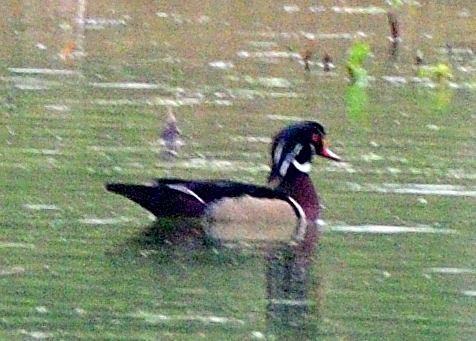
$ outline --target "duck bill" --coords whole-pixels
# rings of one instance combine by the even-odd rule
[[[319,154],[320,156],[336,161],[341,161],[341,159],[338,155],[333,152],[328,148],[323,148]]]
[[[341,158],[336,154],[330,150],[326,142],[324,140],[323,143],[321,150],[317,154],[325,158],[327,158],[336,161],[341,161]]]

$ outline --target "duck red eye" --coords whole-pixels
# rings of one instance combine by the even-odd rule
[[[313,133],[311,138],[313,142],[317,142],[320,141],[321,137],[319,134]]]

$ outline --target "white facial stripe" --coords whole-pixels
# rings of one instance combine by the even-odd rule
[[[285,176],[291,163],[296,167],[296,169],[303,173],[310,173],[311,169],[311,162],[300,163],[294,158],[299,154],[303,147],[301,144],[296,144],[293,150],[285,156],[285,158],[282,162],[281,166],[279,170],[279,174],[283,177]],[[274,158],[275,163],[279,162],[280,157],[282,153],[284,143],[280,143],[276,149],[279,153],[275,153]],[[314,147],[311,145],[312,149]]]
[[[287,157],[283,162],[280,168],[279,173],[283,178],[286,174],[290,164],[290,162]]]
[[[273,159],[274,163],[277,164],[280,162],[285,142],[284,140],[281,140],[278,144],[274,152]],[[286,173],[288,169],[290,163],[289,162],[286,158],[282,163],[279,170],[279,173],[283,178]]]
[[[276,164],[280,161],[282,152],[284,147],[285,142],[282,139],[277,146],[276,146],[273,157],[274,163]]]
[[[299,155],[299,153],[303,147],[301,144],[296,144],[296,146],[294,148],[292,154],[294,158],[298,153]]]
[[[316,150],[314,144],[310,143],[309,146],[310,144],[311,152],[313,155],[316,154]]]
[[[181,192],[189,195],[195,198],[200,202],[205,205],[207,203],[194,192],[186,187],[182,185],[176,184],[178,185],[171,184],[165,185],[170,188]]]

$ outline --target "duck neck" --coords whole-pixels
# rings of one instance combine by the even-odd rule
[[[302,207],[305,213],[308,220],[314,221],[318,218],[319,214],[319,199],[313,184],[309,175],[305,173],[298,173],[291,177],[285,177],[277,187],[276,189],[278,189],[284,192],[298,202]]]

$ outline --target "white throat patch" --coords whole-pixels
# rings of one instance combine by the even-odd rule
[[[308,174],[311,170],[311,164],[310,162],[300,163],[296,160],[294,159],[292,163],[300,172]]]

